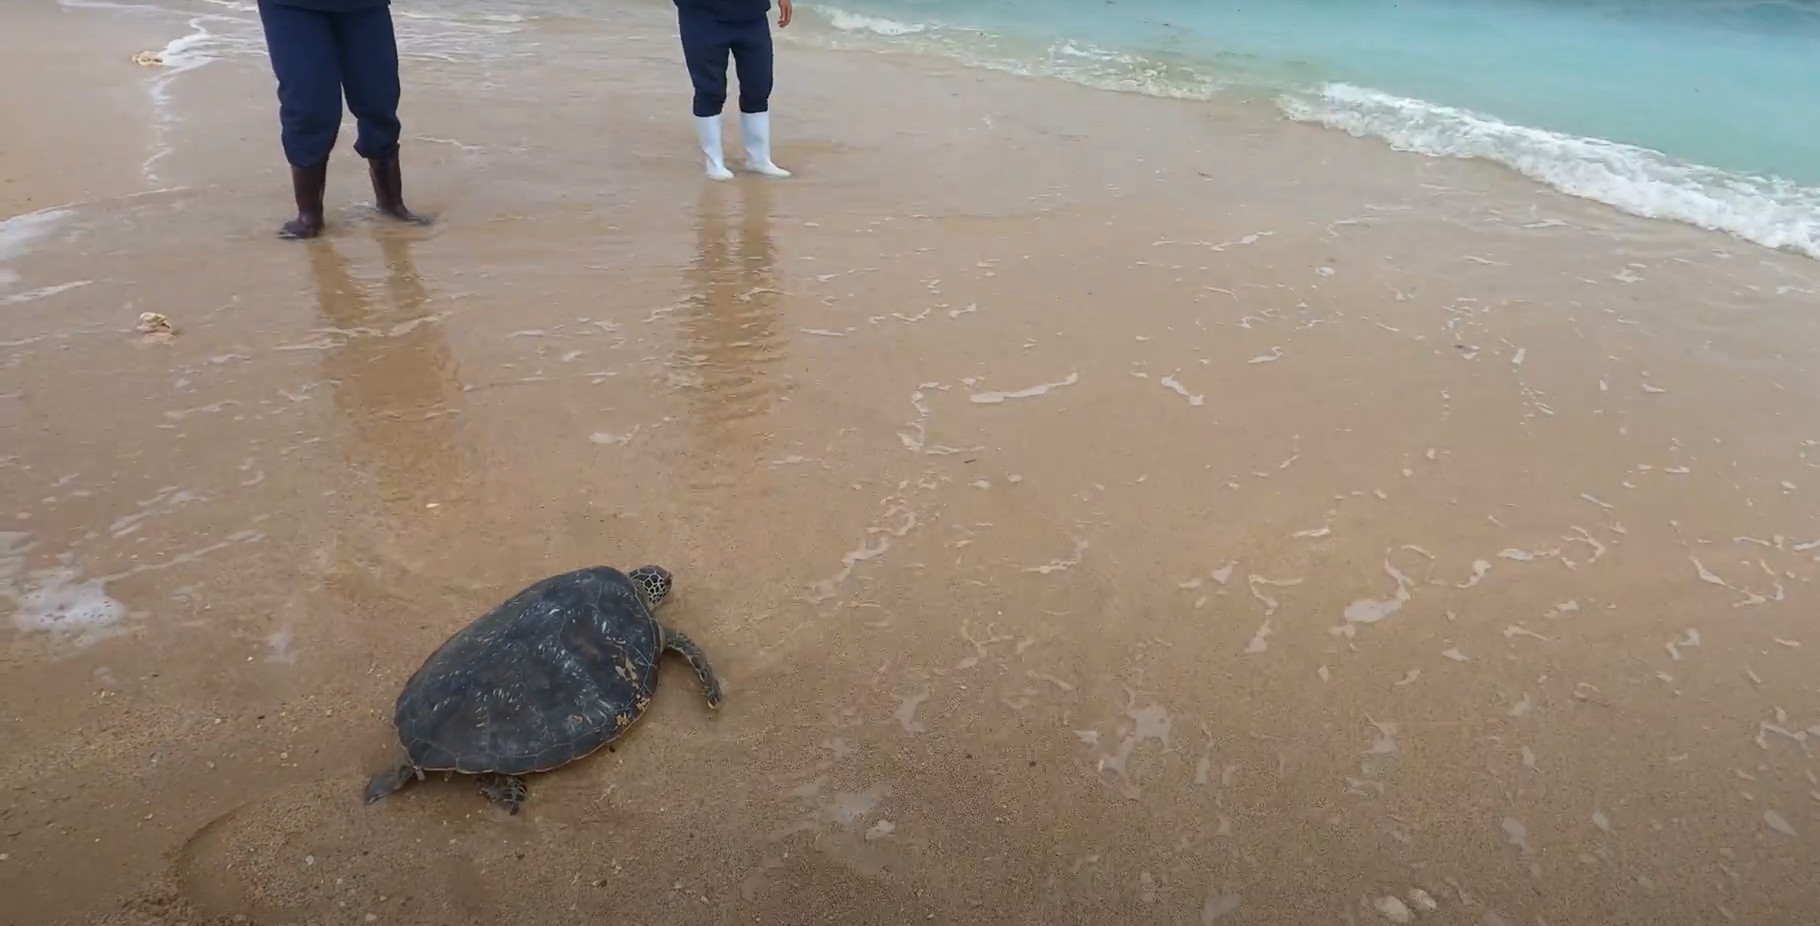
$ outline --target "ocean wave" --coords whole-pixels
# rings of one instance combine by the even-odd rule
[[[923,33],[931,29],[928,24],[904,23],[885,18],[866,15],[831,7],[817,7],[828,19],[831,26],[838,30],[850,32],[869,32],[883,36],[899,36]]]
[[[901,50],[944,57],[968,65],[1021,76],[1059,79],[1097,89],[1177,99],[1203,100],[1212,98],[1227,84],[1188,62],[1135,55],[1074,40],[1049,43],[1022,43],[1015,38],[974,29],[933,22],[904,22],[821,4],[803,4],[798,8],[825,27],[820,36],[796,34],[815,44],[847,49]]]
[[[1724,232],[1755,243],[1820,259],[1820,190],[1779,179],[1742,174],[1682,162],[1655,150],[1506,123],[1486,115],[1336,82],[1311,93],[1286,93],[1277,102],[1289,118],[1387,142],[1393,148],[1435,157],[1476,158],[1500,163],[1532,179],[1578,197],[1597,201],[1645,218],[1673,220],[1705,229]]]

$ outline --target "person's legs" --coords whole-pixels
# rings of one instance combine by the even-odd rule
[[[732,49],[739,86],[742,142],[746,152],[748,169],[767,176],[786,177],[791,174],[774,163],[771,157],[769,100],[773,87],[773,43],[768,20],[763,17],[735,25]]]
[[[399,158],[401,127],[397,112],[401,96],[398,55],[392,15],[385,6],[334,14],[340,65],[349,111],[356,117],[358,132],[354,150],[368,161],[377,209],[395,218],[415,222],[425,221],[404,206]]]
[[[773,43],[768,20],[760,19],[734,24],[732,48],[738,85],[739,108],[742,114],[754,114],[767,112],[769,98],[773,89]]]
[[[281,236],[307,239],[321,233],[328,158],[336,142],[341,118],[341,71],[329,14],[259,0],[258,6],[272,67],[277,83],[282,148],[291,167],[294,197],[299,215],[281,228]]]
[[[722,112],[727,96],[727,71],[731,47],[727,33],[726,24],[691,10],[679,10],[679,30],[685,60],[694,90],[692,111],[695,117],[719,116]]]
[[[690,10],[679,10],[679,29],[685,60],[694,89],[692,109],[695,119],[698,137],[705,159],[707,176],[717,180],[730,179],[731,173],[725,168],[721,134],[721,115],[727,97],[727,71],[730,45],[725,24]]]

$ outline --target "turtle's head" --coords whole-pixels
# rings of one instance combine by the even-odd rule
[[[643,565],[631,571],[628,575],[649,608],[655,610],[665,600],[672,587],[672,574],[658,565]]]

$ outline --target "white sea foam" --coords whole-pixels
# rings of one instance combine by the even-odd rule
[[[515,43],[501,40],[522,30],[526,18],[520,15],[447,10],[433,7],[409,10],[393,7],[401,58],[460,63],[482,60],[531,57],[537,53],[536,45],[529,43]]]
[[[85,577],[77,570],[66,566],[26,571],[26,555],[33,546],[31,537],[25,533],[0,531],[0,597],[10,600],[14,606],[12,625],[23,631],[44,633],[61,642],[87,644],[117,633],[127,616],[126,608],[106,593],[104,581]]]
[[[45,286],[22,292],[0,296],[0,305],[14,305],[37,301],[55,296],[64,292],[90,285],[94,281],[80,280]],[[10,280],[4,275],[0,275],[0,286],[8,285],[17,278],[15,274]]]
[[[178,15],[172,10],[153,4],[113,2],[109,0],[58,0],[58,6],[68,9],[81,9],[104,10],[139,15]]]
[[[86,645],[120,632],[128,614],[125,606],[109,595],[102,580],[85,577],[73,568],[50,568],[29,573],[23,588],[0,588],[0,593],[12,598],[16,606],[12,621],[21,630],[44,633],[57,641]]]
[[[69,207],[56,207],[0,219],[0,294],[0,306],[15,305],[50,297],[64,291],[85,285],[87,281],[42,286],[25,292],[6,293],[22,279],[19,273],[5,265],[10,261],[29,253],[38,241],[49,236],[75,214]]]
[[[28,252],[33,242],[46,236],[60,224],[73,215],[72,210],[59,207],[21,214],[0,220],[0,261],[12,260]]]
[[[926,32],[931,27],[925,24],[905,23],[885,18],[855,13],[832,7],[814,7],[819,11],[826,15],[833,27],[838,30],[852,32],[868,32],[885,36],[901,36]]]
[[[1820,190],[1772,178],[1750,176],[1682,162],[1654,150],[1506,123],[1489,116],[1336,82],[1309,94],[1283,94],[1277,104],[1290,118],[1382,140],[1397,149],[1436,157],[1479,158],[1503,164],[1528,177],[1575,196],[1598,201],[1639,216],[1674,220],[1706,229],[1725,232],[1759,244],[1820,258]]]
[[[263,49],[262,38],[249,30],[247,22],[242,18],[219,15],[208,15],[189,19],[190,33],[171,40],[156,53],[165,68],[154,79],[154,95],[161,106],[165,101],[163,84],[174,76],[196,69],[230,56],[260,53]]]

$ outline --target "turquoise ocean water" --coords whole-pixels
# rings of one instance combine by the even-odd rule
[[[1118,90],[1194,99],[1226,94],[1267,97],[1291,118],[1373,138],[1425,156],[1480,158],[1499,162],[1541,183],[1642,216],[1681,221],[1820,259],[1820,0],[1679,0],[1264,0],[840,0],[798,6],[813,28],[827,27],[836,44],[894,46],[967,60],[975,64]]]

